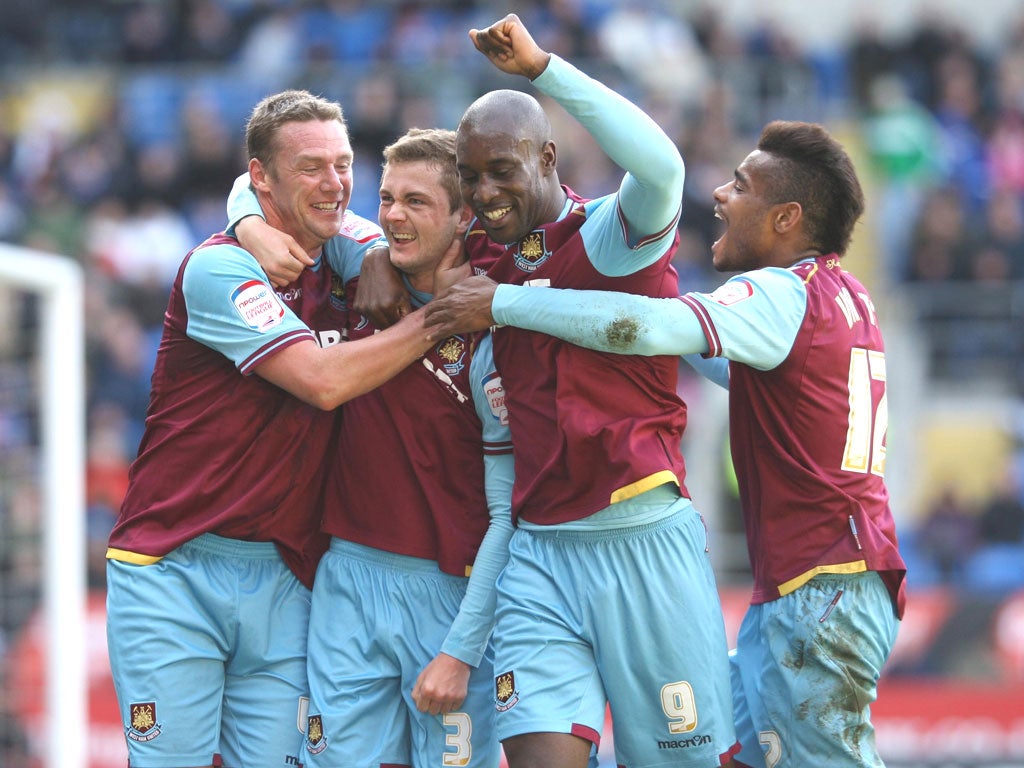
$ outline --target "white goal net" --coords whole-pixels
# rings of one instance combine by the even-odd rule
[[[83,280],[79,266],[72,259],[0,243],[0,523],[0,652],[3,662],[0,707],[0,764],[73,768],[87,768],[86,657],[87,652],[84,481],[85,424]]]

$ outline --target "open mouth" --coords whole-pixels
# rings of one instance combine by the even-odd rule
[[[485,220],[490,223],[496,223],[509,214],[512,210],[511,206],[504,206],[504,207],[493,209],[486,211],[482,211],[480,215]]]
[[[334,202],[314,203],[313,207],[318,210],[331,213],[336,212],[340,209],[341,205],[340,201],[332,201]]]
[[[718,227],[718,237],[715,242],[715,245],[722,240],[728,228],[728,222],[717,205],[714,210],[714,217],[721,223]]]

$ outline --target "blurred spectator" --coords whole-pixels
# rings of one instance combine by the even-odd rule
[[[10,638],[17,634],[37,607],[42,593],[42,512],[40,491],[32,474],[11,479],[5,493],[0,499],[0,524],[3,528],[0,551],[0,607],[0,646],[8,644]]]
[[[103,315],[94,318],[97,322],[89,329],[89,344],[90,374],[88,403],[90,411],[92,426],[118,427],[122,433],[122,448],[134,452],[141,437],[149,399],[150,382],[156,350],[158,325],[150,325],[147,331],[140,321],[140,310],[131,311],[127,306],[108,305]],[[166,295],[159,305],[161,317],[166,303]],[[158,313],[153,311],[148,319],[151,324]],[[97,416],[102,412],[105,418],[101,420]]]
[[[106,552],[109,535],[115,522],[127,488],[129,462],[129,455],[134,456],[136,447],[126,448],[126,435],[135,432],[125,426],[123,415],[117,413],[117,409],[108,406],[106,410],[111,412],[112,416],[104,416],[102,410],[95,411],[90,424],[86,458],[86,558],[87,580],[90,587],[105,588]]]
[[[222,230],[225,224],[225,198],[235,179],[246,167],[244,148],[235,130],[230,127],[211,98],[194,94],[186,99],[183,115],[183,145],[181,150],[180,179],[178,190],[180,211],[186,218],[192,233],[191,242],[200,242],[208,236]]]
[[[972,233],[968,230],[967,217],[959,190],[948,186],[931,189],[922,205],[920,215],[911,234],[910,247],[910,262],[907,276],[911,281],[930,282],[939,282],[965,279],[968,273],[969,250]]]
[[[303,30],[298,22],[299,14],[296,6],[288,5],[278,7],[264,17],[254,21],[252,26],[242,43],[237,57],[241,68],[251,76],[272,83],[291,74],[305,60],[304,51],[315,47],[315,42],[303,40]],[[274,86],[268,86],[268,92],[274,90]]]
[[[995,192],[985,209],[983,229],[978,239],[981,248],[988,249],[994,253],[990,260],[995,259],[1000,262],[998,279],[1003,281],[1024,279],[1024,199],[1007,191]],[[975,279],[991,279],[992,272],[990,264],[988,269],[982,264],[975,264],[972,269]]]
[[[962,582],[965,576],[964,569],[975,549],[978,537],[976,517],[968,507],[961,502],[954,487],[941,489],[938,496],[927,510],[918,528],[916,537],[919,553],[930,560],[936,569],[942,583],[953,584]]]
[[[166,3],[142,2],[132,4],[128,7],[122,28],[122,46],[120,57],[123,62],[129,64],[169,63],[181,60],[180,42],[183,38],[180,22],[175,13],[176,4]]]
[[[17,241],[22,237],[27,219],[26,212],[16,197],[11,186],[0,177],[0,241]]]
[[[817,121],[823,119],[818,110],[819,98],[815,74],[809,62],[788,31],[778,24],[766,22],[751,35],[748,45],[750,62],[756,75],[756,103],[761,106],[755,122],[762,124],[783,115],[786,119]]]
[[[884,261],[885,273],[894,285],[907,277],[911,229],[908,224],[916,219],[928,190],[936,184],[942,175],[939,127],[933,115],[911,98],[905,82],[896,74],[886,73],[875,78],[866,87],[867,110],[862,125],[867,153],[878,189],[869,200],[869,205],[878,218],[878,247]]]
[[[980,542],[985,545],[996,544],[1024,544],[1024,503],[1020,486],[1013,472],[1006,472],[990,497],[982,507],[978,521],[978,531]]]
[[[1024,193],[1024,47],[1010,51],[1000,58],[997,64],[995,92],[995,115],[988,139],[988,171],[994,195],[1006,194],[1013,195],[1020,201]]]
[[[227,62],[232,60],[239,46],[244,30],[239,13],[237,18],[229,12],[228,4],[220,0],[195,0],[184,4],[185,19],[183,20],[182,59],[190,63],[203,62]]]
[[[707,81],[707,64],[692,28],[677,15],[669,4],[632,1],[614,5],[614,10],[604,16],[597,31],[603,55],[620,68],[634,81],[643,87],[648,94],[673,103],[681,108],[698,102]],[[643,56],[638,56],[637,51],[643,51]]]
[[[857,113],[867,114],[878,110],[877,84],[881,81],[893,79],[903,82],[900,74],[899,63],[900,56],[896,46],[887,37],[881,23],[876,18],[862,18],[853,34],[847,53],[847,67],[852,104]],[[907,97],[912,98],[908,92]]]
[[[940,60],[937,72],[938,101],[935,112],[941,135],[948,183],[959,191],[969,214],[974,215],[981,212],[989,196],[989,184],[982,108],[983,76],[975,60],[962,52],[955,52]]]
[[[382,73],[376,73],[359,80],[355,85],[352,97],[343,104],[346,114],[359,115],[359,120],[349,120],[350,139],[355,156],[355,180],[353,186],[351,206],[353,211],[375,220],[379,201],[378,193],[383,149],[405,129],[399,127],[398,120],[400,101],[399,87],[395,78]],[[413,127],[432,127],[422,125]]]

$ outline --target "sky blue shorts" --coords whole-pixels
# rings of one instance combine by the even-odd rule
[[[459,609],[469,579],[441,573],[433,561],[393,554],[334,538],[320,565],[315,579],[308,648],[311,689],[310,721],[305,758],[307,768],[366,767],[378,765],[497,768],[502,754],[494,731],[493,668],[489,650],[470,676],[468,696],[460,711],[435,716],[417,710],[411,696],[418,675],[437,654]]]
[[[651,524],[615,530],[559,531],[516,530],[510,543],[511,559],[498,580],[497,624],[495,630],[495,694],[499,738],[534,732],[570,733],[597,743],[605,718],[606,701],[610,704],[617,764],[634,768],[657,766],[715,766],[736,746],[731,703],[727,642],[702,519],[687,500],[678,500],[679,511]]]
[[[820,574],[790,594],[764,604],[750,606],[740,626],[736,648],[730,656],[737,727],[743,748],[736,760],[754,768],[795,768],[799,766],[826,765],[835,768],[860,768],[884,765],[876,750],[874,729],[870,721],[870,704],[876,700],[879,674],[894,645],[899,623],[890,596],[880,577],[874,572],[845,575]]]
[[[219,753],[226,768],[279,768],[300,763],[308,693],[306,674],[306,639],[311,596],[283,562],[273,544],[237,541],[206,534],[179,547],[151,566],[107,560],[107,633],[111,667],[123,720],[132,768],[177,768],[188,765],[209,765]]]

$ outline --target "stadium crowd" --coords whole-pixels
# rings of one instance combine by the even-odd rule
[[[140,1],[6,0],[0,33],[0,241],[72,256],[82,264],[87,278],[87,490],[90,578],[101,588],[106,540],[125,489],[147,408],[150,376],[170,284],[182,257],[193,245],[225,225],[225,197],[245,163],[241,139],[248,110],[265,94],[287,87],[302,87],[343,103],[356,155],[354,211],[375,219],[380,155],[384,146],[411,126],[453,126],[468,103],[493,86],[494,74],[475,59],[464,30],[483,25],[506,9],[491,2],[227,0]],[[675,138],[688,167],[677,265],[682,290],[699,290],[715,284],[708,253],[716,231],[710,192],[734,167],[762,124],[773,117],[820,121],[844,133],[867,182],[871,227],[861,232],[856,256],[873,264],[878,293],[905,291],[933,341],[931,374],[955,380],[985,372],[1024,395],[1024,123],[1024,12],[995,48],[982,46],[964,29],[936,15],[894,40],[866,21],[836,50],[813,50],[774,25],[741,33],[725,25],[713,8],[683,13],[678,4],[600,0],[536,0],[515,4],[545,47],[559,50],[644,107]],[[39,513],[34,355],[31,337],[39,321],[31,298],[3,288],[0,372],[0,653],[36,607],[40,594]],[[901,511],[916,585],[957,581],[986,545],[1024,553],[1024,488],[1013,471],[980,510],[964,509],[953,491],[933,510]],[[571,119],[557,125],[560,167],[584,196],[617,186],[619,174]],[[0,726],[0,755],[18,739],[11,729]],[[1000,589],[1024,586],[1006,579]]]

